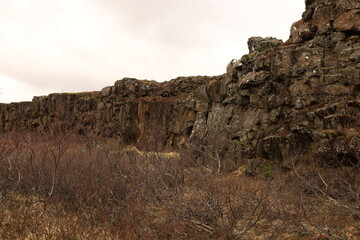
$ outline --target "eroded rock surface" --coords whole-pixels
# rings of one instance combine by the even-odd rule
[[[126,78],[115,82],[114,86],[106,87],[97,92],[51,94],[48,96],[36,97],[30,102],[13,103],[0,105],[0,129],[7,131],[14,129],[36,130],[51,129],[63,125],[75,129],[80,133],[94,132],[102,136],[119,138],[126,143],[136,143],[144,148],[158,150],[168,147],[176,148],[180,144],[186,141],[190,134],[197,110],[207,111],[205,104],[198,104],[192,94],[195,90],[213,82],[220,81],[224,76],[214,77],[181,77],[164,83]],[[197,97],[201,98],[200,92]]]
[[[15,128],[35,129],[50,128],[55,119],[61,119],[80,125],[80,132],[93,131],[104,136],[117,137],[146,149],[157,150],[167,148],[183,148],[194,151],[205,151],[206,147],[212,149],[214,154],[224,160],[221,167],[224,170],[233,170],[250,159],[267,159],[272,160],[286,167],[292,164],[289,160],[295,155],[306,154],[310,152],[319,158],[340,160],[350,165],[357,159],[360,151],[359,139],[360,135],[360,0],[307,0],[302,19],[291,26],[290,37],[285,43],[278,39],[255,37],[249,39],[249,53],[240,59],[231,61],[227,67],[227,74],[214,77],[192,77],[178,78],[165,83],[127,79],[117,81],[114,86],[108,87],[99,92],[72,94],[54,94],[44,97],[35,97],[32,102],[2,104],[0,112],[0,129],[9,130]]]
[[[231,150],[232,154],[227,154],[227,158],[233,157],[232,164],[238,163],[240,159],[253,159],[260,158],[274,160],[285,166],[291,166],[293,156],[310,152],[320,159],[337,158],[350,165],[360,150],[359,139],[360,111],[359,107],[360,73],[359,51],[360,47],[359,16],[360,0],[340,0],[334,1],[318,0],[316,1],[306,1],[306,9],[301,20],[292,25],[290,39],[285,43],[273,38],[249,38],[249,53],[238,60],[232,60],[227,68],[227,74],[222,86],[224,98],[223,102],[212,101],[213,107],[207,114],[208,121],[201,120],[194,124],[205,125],[194,129],[206,129],[206,135],[201,131],[193,133],[201,138],[217,138],[221,134],[224,155]],[[226,167],[233,168],[231,164]]]

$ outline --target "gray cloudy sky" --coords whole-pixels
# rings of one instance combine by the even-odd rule
[[[169,80],[178,76],[201,75],[216,75],[224,73],[226,66],[231,59],[238,58],[247,53],[247,39],[252,36],[272,36],[286,40],[292,23],[300,18],[305,7],[303,0],[152,0],[0,0],[0,102],[22,101],[31,100],[32,96],[48,94],[54,92],[69,92],[99,90],[124,77],[132,77],[162,81]]]

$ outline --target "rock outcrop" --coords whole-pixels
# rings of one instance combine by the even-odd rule
[[[205,121],[201,120],[195,123],[196,129],[207,129],[207,134],[210,139],[222,133],[224,145],[236,152],[229,155],[240,159],[253,158],[262,158],[274,160],[284,165],[291,164],[286,162],[291,156],[309,152],[314,154],[319,158],[337,158],[347,164],[352,164],[356,161],[360,145],[355,140],[359,135],[360,100],[359,96],[360,82],[360,61],[359,57],[360,45],[359,17],[360,1],[356,0],[340,0],[334,1],[319,0],[315,1],[306,1],[306,9],[301,20],[292,25],[290,39],[284,43],[273,38],[249,38],[249,54],[244,56],[240,59],[231,61],[227,68],[227,74],[222,88],[226,97],[222,103],[212,99],[213,107],[207,114],[206,126],[200,127]],[[353,140],[351,144],[344,140],[345,135]],[[200,131],[196,134],[203,137],[205,133]],[[352,132],[350,137],[348,131]]]
[[[93,131],[104,136],[117,137],[146,149],[183,148],[194,150],[194,157],[200,152],[223,158],[221,169],[232,170],[250,159],[269,159],[287,167],[292,156],[310,153],[317,158],[349,165],[355,164],[360,154],[360,0],[306,0],[306,9],[301,20],[292,25],[290,37],[285,43],[278,39],[255,37],[248,39],[249,53],[240,59],[231,61],[227,67],[227,74],[214,77],[194,77],[178,78],[168,82],[161,83],[131,79],[123,79],[99,92],[72,94],[52,94],[46,97],[35,97],[32,102],[2,104],[0,112],[0,129],[7,130],[14,128],[37,129],[50,128],[55,119],[61,119],[81,126],[79,132]]]
[[[196,101],[190,98],[197,89],[221,80],[224,76],[214,77],[180,77],[170,81],[162,83],[151,81],[126,78],[115,82],[114,86],[106,87],[100,91],[94,92],[52,94],[48,96],[36,97],[30,102],[25,102],[5,104],[0,104],[0,130],[7,131],[14,129],[19,130],[35,130],[39,131],[46,130],[52,131],[56,128],[71,128],[82,134],[92,132],[107,137],[115,137],[129,144],[134,143],[143,148],[155,150],[159,150],[169,147],[176,148],[187,140],[191,132],[191,127],[195,120],[196,110],[203,106],[196,106]]]

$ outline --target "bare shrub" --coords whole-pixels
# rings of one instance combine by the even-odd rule
[[[359,225],[360,214],[359,171],[359,167],[321,168],[316,163],[310,165],[311,156],[307,156],[307,164],[301,164],[301,159],[293,159],[292,171],[282,172],[273,165],[271,177],[266,177],[261,174],[251,177],[218,171],[217,161],[206,167],[195,167],[187,163],[186,154],[173,153],[143,152],[133,148],[124,148],[106,139],[91,135],[80,136],[72,132],[60,131],[56,133],[44,132],[40,134],[30,133],[4,135],[0,140],[1,157],[0,174],[0,239],[90,239],[191,239],[287,239],[315,239],[319,236],[325,239],[355,239],[360,232]]]

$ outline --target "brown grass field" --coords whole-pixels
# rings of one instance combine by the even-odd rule
[[[250,177],[245,175],[242,167],[234,172],[227,173],[215,171],[205,166],[199,166],[194,163],[186,152],[178,153],[146,153],[133,148],[126,147],[112,140],[66,133],[57,134],[45,133],[41,134],[11,132],[0,137],[0,239],[26,239],[30,240],[67,239],[192,239],[313,239],[360,239],[360,208],[359,167],[320,168],[310,164],[304,165],[299,164],[289,171],[282,171],[274,165],[267,166],[258,175]]]

